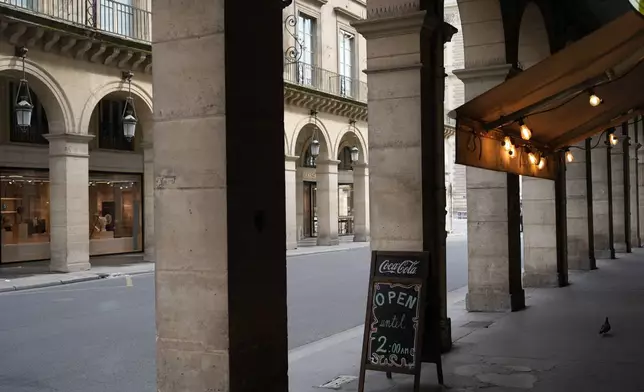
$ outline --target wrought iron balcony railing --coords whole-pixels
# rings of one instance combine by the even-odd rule
[[[363,82],[358,79],[341,75],[312,65],[301,62],[290,63],[284,66],[284,80],[287,82],[338,96],[351,99],[362,102],[367,102],[367,83]]]
[[[123,0],[119,1],[111,0],[0,0],[0,8],[6,7],[46,17],[69,24],[102,32],[109,34],[147,43],[151,42],[151,12],[128,4],[132,0]]]

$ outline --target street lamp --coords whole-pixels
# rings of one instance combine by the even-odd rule
[[[310,151],[311,155],[314,159],[318,157],[320,152],[320,143],[317,138],[317,110],[310,110],[310,118],[309,123],[313,123],[314,128],[313,131],[313,136],[312,141],[310,147]]]
[[[354,163],[358,161],[359,157],[359,149],[355,146],[351,148],[350,155],[351,162]]]
[[[125,103],[122,118],[124,135],[127,141],[129,142],[135,137],[136,127],[138,120],[136,116],[136,112],[133,98],[131,92],[131,81],[134,74],[130,71],[124,71],[122,74],[123,81],[127,81],[128,85],[128,96]]]
[[[25,59],[27,55],[28,49],[24,47],[16,48],[16,56],[22,58],[23,76],[19,84],[14,108],[18,127],[24,132],[30,127],[33,110],[34,106],[31,101],[30,90],[26,77],[25,64]]]

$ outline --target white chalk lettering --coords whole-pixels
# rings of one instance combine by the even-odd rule
[[[377,293],[374,299],[377,305],[380,306],[384,305],[385,303],[385,296],[381,293]]]
[[[407,296],[404,292],[400,292],[398,298],[397,303],[398,305],[405,306],[405,297]]]

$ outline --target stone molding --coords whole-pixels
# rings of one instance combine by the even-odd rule
[[[474,79],[489,78],[505,78],[509,73],[512,68],[512,64],[506,64],[483,66],[485,67],[476,67],[461,69],[457,69],[453,71],[454,75],[464,82]]]
[[[51,20],[44,17],[6,9],[17,16],[0,15],[0,39],[5,39],[15,46],[23,46],[76,59],[82,61],[110,66],[124,70],[129,70],[152,74],[152,60],[151,45],[105,34],[98,31]]]
[[[367,104],[336,96],[286,82],[284,86],[284,95],[285,103],[291,105],[305,108],[310,110],[312,109],[340,116],[362,121],[367,121]]]
[[[355,21],[359,21],[365,19],[360,16],[352,12],[347,9],[340,7],[334,7],[334,9],[335,13],[341,15],[350,20]]]
[[[49,141],[56,140],[63,140],[68,142],[83,143],[89,143],[96,136],[87,134],[67,133],[60,134],[44,134],[43,137]]]
[[[374,17],[370,15],[368,19],[350,23],[365,39],[387,37],[416,33],[419,34],[425,22],[426,11],[414,11],[416,12],[395,16],[388,16]]]
[[[384,6],[380,6],[376,5],[372,7],[368,7],[368,19],[401,16],[407,14],[413,13],[420,10],[420,0],[412,0],[401,4],[389,4]],[[377,1],[370,0],[375,3]],[[379,1],[382,3],[387,1]]]

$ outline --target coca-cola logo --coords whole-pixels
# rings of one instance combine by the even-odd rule
[[[420,263],[420,261],[407,260],[401,261],[395,261],[385,260],[380,264],[379,269],[379,273],[387,275],[387,274],[408,275],[416,275],[418,270],[418,266]]]

